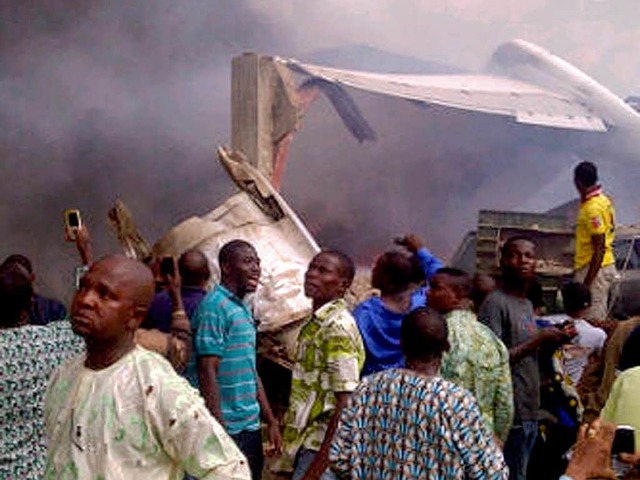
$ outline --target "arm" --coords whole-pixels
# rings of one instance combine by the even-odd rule
[[[350,393],[348,392],[335,392],[336,402],[336,407],[331,417],[326,434],[320,448],[306,474],[305,480],[319,480],[323,473],[329,466],[329,450],[333,439],[336,432],[342,409],[347,405]]]
[[[329,461],[333,472],[340,478],[349,478],[349,473],[351,461],[351,446],[353,438],[353,424],[354,410],[353,403],[342,409],[337,429],[329,450]]]
[[[397,241],[399,244],[405,246],[410,252],[416,256],[423,270],[426,280],[429,280],[436,272],[436,271],[444,266],[441,260],[432,254],[426,247],[422,239],[414,234],[409,234]]]
[[[457,446],[461,456],[467,478],[471,480],[508,480],[508,470],[501,451],[493,437],[484,426],[478,406],[471,394],[465,392],[464,397],[460,398],[461,407],[460,411],[465,414],[452,416],[451,423],[452,437]]]
[[[513,391],[512,379],[508,359],[508,354],[504,346],[504,360],[501,364],[497,376],[497,381],[495,398],[494,403],[494,432],[500,442],[504,443],[512,426],[514,414]]]
[[[92,243],[88,228],[84,224],[77,230],[75,243],[83,265],[89,265],[93,262],[93,258]]]
[[[515,363],[524,358],[532,354],[542,346],[550,344],[557,344],[559,345],[566,342],[570,338],[564,331],[554,327],[547,327],[540,330],[536,336],[509,349],[509,356],[511,364]]]
[[[178,372],[183,371],[186,367],[189,358],[191,354],[193,340],[190,321],[185,311],[181,293],[181,280],[176,263],[174,258],[174,275],[167,275],[168,292],[172,303],[172,310],[171,331],[169,335],[167,357]]]
[[[593,246],[594,252],[591,258],[587,274],[584,280],[585,285],[589,286],[590,288],[597,274],[601,267],[605,252],[605,233],[595,234],[591,236],[591,241]]]
[[[217,375],[220,358],[216,356],[201,356],[197,359],[200,388],[206,406],[209,411],[218,421],[222,426],[224,423],[221,408],[219,389]]]
[[[270,405],[260,377],[258,376],[257,390],[258,396],[258,400],[263,420],[267,423],[269,440],[273,447],[275,454],[280,454],[282,450],[283,442],[279,427],[279,423],[274,415]]]

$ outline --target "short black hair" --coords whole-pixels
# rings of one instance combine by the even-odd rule
[[[447,275],[449,277],[453,280],[452,285],[457,291],[460,298],[470,298],[473,286],[473,280],[470,274],[463,270],[452,267],[444,267],[437,270],[435,274]]]
[[[402,322],[400,331],[401,343],[401,349],[406,359],[412,359],[424,361],[431,361],[440,357],[450,349],[448,338],[448,331],[446,322],[440,314],[433,309],[423,307],[414,310],[404,317]]]
[[[328,250],[323,250],[317,255],[330,255],[337,259],[340,264],[340,271],[341,277],[347,281],[347,289],[351,284],[355,276],[355,265],[352,259],[348,255],[341,251],[332,249],[326,249]]]
[[[535,246],[535,242],[529,237],[525,235],[518,234],[508,238],[503,244],[501,248],[501,257],[504,257],[509,251],[513,245],[517,242],[526,242],[530,243]]]
[[[220,250],[218,256],[218,261],[221,269],[223,265],[227,265],[232,262],[238,252],[243,249],[248,248],[255,250],[252,244],[244,240],[240,239],[235,239],[226,243]]]
[[[387,251],[381,255],[376,261],[373,267],[371,281],[372,287],[380,290],[383,295],[393,295],[407,290],[415,277],[415,267],[410,257],[404,253],[397,251]]]
[[[583,161],[576,166],[574,170],[574,178],[579,181],[582,186],[586,187],[590,187],[596,184],[598,180],[598,173],[596,165],[591,162],[587,161]]]
[[[20,322],[22,314],[30,309],[34,293],[32,283],[27,271],[23,266],[17,263],[5,263],[0,268],[0,305],[2,309],[1,321],[3,326],[8,327],[12,327],[16,325]]]
[[[592,301],[590,289],[585,284],[578,282],[570,282],[562,286],[561,291],[564,309],[568,313],[576,313],[590,306]]]
[[[29,258],[21,254],[12,254],[7,257],[4,261],[2,265],[17,264],[21,266],[26,270],[29,275],[33,275],[33,268],[32,263]]]
[[[200,286],[208,281],[210,277],[210,270],[207,257],[198,249],[190,249],[185,252],[179,257],[178,264],[178,268],[183,285],[188,286]]]

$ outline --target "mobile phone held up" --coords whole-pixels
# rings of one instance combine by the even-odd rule
[[[64,211],[65,235],[68,241],[75,241],[77,237],[77,231],[82,226],[82,222],[79,210],[75,209],[68,209]]]
[[[636,449],[635,440],[635,430],[633,427],[624,425],[619,425],[616,430],[612,447],[612,455],[616,455],[620,453],[627,453],[634,454]]]
[[[175,275],[175,265],[173,257],[169,256],[166,256],[162,258],[160,265],[160,271],[162,275],[167,276],[171,276]]]

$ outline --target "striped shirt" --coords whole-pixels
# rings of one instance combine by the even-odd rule
[[[260,426],[260,409],[257,398],[256,341],[256,330],[252,314],[242,300],[221,285],[217,286],[204,298],[193,319],[195,352],[197,356],[220,356],[217,379],[220,393],[221,409],[226,430],[231,434],[236,434],[242,431],[257,431]],[[198,374],[192,367],[187,375],[194,386],[198,384]]]

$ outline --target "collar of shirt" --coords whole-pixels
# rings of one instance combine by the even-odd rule
[[[227,289],[221,284],[217,284],[215,288],[216,288],[226,297],[232,301],[245,308],[247,308],[247,306],[242,299],[241,299],[236,295],[234,293]]]
[[[589,200],[601,194],[602,192],[602,187],[599,185],[594,185],[594,186],[590,188],[580,202],[584,203]]]
[[[332,316],[334,312],[347,308],[347,304],[343,297],[335,300],[328,302],[319,308],[313,313],[312,318],[317,320],[320,325],[324,325],[327,320]]]

